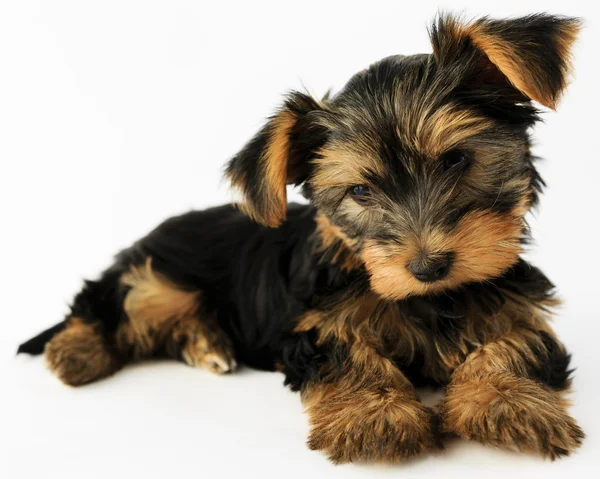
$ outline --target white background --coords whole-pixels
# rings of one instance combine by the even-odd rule
[[[600,477],[600,415],[598,411],[600,348],[598,217],[599,135],[598,52],[600,45],[597,2],[481,2],[376,1],[331,3],[323,1],[271,2],[129,1],[3,0],[0,4],[0,283],[2,303],[0,346],[0,470],[1,478],[242,477],[464,477],[468,476],[509,477]],[[536,216],[531,218],[536,244],[529,255],[557,285],[566,303],[554,325],[574,355],[576,373],[573,413],[589,436],[576,455],[554,463],[454,440],[442,453],[424,455],[401,466],[333,466],[321,455],[304,447],[308,426],[298,396],[283,388],[281,374],[246,371],[222,378],[172,362],[144,363],[127,368],[112,378],[77,390],[63,385],[47,371],[41,358],[14,357],[18,342],[61,320],[83,277],[95,277],[114,254],[170,215],[227,201],[230,195],[220,179],[222,166],[260,126],[288,89],[305,87],[318,96],[341,87],[351,75],[376,60],[392,54],[430,52],[426,26],[438,9],[502,16],[543,11],[582,16],[587,24],[575,53],[576,76],[557,113],[548,112],[536,132],[536,153],[545,158],[541,168],[549,187]]]

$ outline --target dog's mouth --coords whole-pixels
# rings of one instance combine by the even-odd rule
[[[364,253],[366,269],[369,275],[371,287],[376,293],[386,299],[395,300],[401,300],[411,296],[426,295],[443,291],[457,286],[457,282],[453,278],[453,272],[446,266],[439,266],[429,269],[415,269],[394,258],[382,257],[375,250]]]

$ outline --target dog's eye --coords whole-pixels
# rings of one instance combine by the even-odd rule
[[[464,169],[470,164],[470,159],[467,153],[463,151],[459,150],[450,150],[442,155],[440,159],[443,165],[444,170],[449,170],[451,169],[455,171]]]
[[[350,188],[349,192],[351,196],[358,204],[363,205],[367,205],[372,201],[372,197],[371,190],[368,186],[362,185],[357,185]]]

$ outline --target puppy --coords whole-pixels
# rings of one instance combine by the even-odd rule
[[[338,94],[320,100],[292,91],[280,109],[227,165],[226,176],[245,198],[239,209],[228,205],[171,218],[119,255],[97,281],[86,281],[65,320],[20,346],[19,352],[44,353],[50,369],[66,384],[81,385],[112,375],[128,362],[157,355],[168,356],[219,374],[233,371],[239,362],[258,369],[283,371],[286,384],[299,392],[311,421],[309,448],[323,451],[336,463],[352,461],[399,461],[436,446],[444,434],[556,458],[576,449],[585,435],[567,412],[563,394],[570,386],[569,356],[547,323],[555,300],[550,280],[519,256],[528,237],[525,214],[536,204],[542,185],[530,148],[529,130],[540,117],[533,101],[553,110],[567,83],[571,47],[581,26],[577,19],[541,14],[506,20],[482,19],[466,24],[450,16],[440,16],[429,29],[434,54],[387,57],[355,75]],[[446,394],[435,411],[421,404],[414,386],[428,383],[446,387]],[[286,204],[286,184],[300,185],[310,205]]]

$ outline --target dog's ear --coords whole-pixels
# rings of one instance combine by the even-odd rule
[[[241,191],[244,200],[238,204],[239,208],[257,222],[266,226],[275,227],[279,226],[286,216],[287,201],[286,184],[300,184],[308,177],[310,170],[310,160],[314,153],[326,142],[326,129],[317,122],[319,114],[326,110],[326,105],[301,92],[291,92],[282,106],[269,120],[266,124],[226,166],[226,176],[234,187]]]
[[[430,35],[437,63],[443,66],[456,66],[472,60],[476,51],[479,71],[476,78],[478,82],[499,83],[508,81],[510,85],[528,99],[533,100],[549,108],[554,109],[560,96],[566,85],[570,67],[571,49],[582,25],[580,19],[544,14],[536,14],[513,19],[495,20],[485,17],[468,24],[463,23],[452,16],[441,15],[430,30]]]

